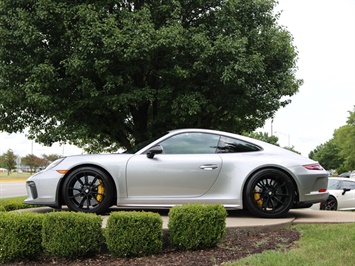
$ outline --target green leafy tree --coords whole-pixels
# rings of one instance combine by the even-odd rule
[[[343,162],[340,169],[341,172],[345,171],[354,170],[355,168],[355,105],[353,111],[349,111],[349,116],[346,125],[341,127],[334,132],[334,137],[337,144],[340,148],[339,155],[343,158]]]
[[[278,141],[279,140],[277,136],[274,135],[270,136],[269,135],[267,132],[254,132],[250,133],[244,133],[244,135],[249,137],[263,141],[274,145],[279,146]]]
[[[29,154],[22,158],[22,164],[30,167],[30,171],[33,172],[37,169],[45,168],[48,164],[48,160],[44,158],[40,158],[32,154]]]
[[[343,160],[342,156],[340,156],[340,148],[336,142],[334,138],[332,138],[332,139],[323,144],[320,145],[316,147],[316,149],[312,151],[309,155],[310,158],[317,161],[327,170],[336,169],[342,164]]]
[[[2,163],[7,170],[8,170],[8,175],[10,174],[13,169],[15,169],[16,163],[16,159],[17,157],[11,149],[10,148],[7,152],[2,155]]]
[[[61,155],[55,154],[50,154],[48,155],[44,154],[41,156],[49,162],[47,163],[52,162],[62,157]]]
[[[300,154],[302,153],[294,149],[296,148],[292,145],[291,147],[285,146],[287,147],[282,147],[285,149],[293,152],[299,154]]]
[[[29,129],[28,137],[48,146],[55,142],[68,142],[92,151],[112,150],[122,146],[128,148],[134,144],[172,128],[195,127],[220,129],[239,133],[243,131],[250,132],[263,125],[265,120],[274,116],[276,111],[290,102],[289,97],[296,93],[301,83],[295,76],[297,56],[292,37],[286,29],[278,24],[279,14],[275,14],[273,10],[277,2],[273,0],[217,0],[197,1],[175,0],[138,0],[134,1],[94,0],[69,1],[65,0],[1,0],[0,5],[0,111],[0,130],[12,133]]]
[[[310,152],[309,157],[320,162],[325,169],[336,169],[338,173],[354,170],[355,168],[355,105],[354,110],[349,112],[349,116],[347,122],[347,124],[334,131],[333,138],[327,142],[316,147],[316,149]]]
[[[278,143],[279,138],[277,136],[273,135],[269,136],[268,133],[264,132],[253,132],[251,133],[244,133],[244,135],[249,136],[249,137],[263,141],[277,146],[281,146]],[[283,148],[299,154],[301,154],[301,153],[295,150],[293,145],[290,147],[283,147]]]

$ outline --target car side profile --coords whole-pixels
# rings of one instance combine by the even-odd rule
[[[317,162],[282,148],[254,139],[232,133],[203,129],[181,129],[170,131],[160,137],[122,153],[69,156],[55,161],[44,170],[30,177],[26,182],[28,198],[23,203],[50,206],[56,208],[66,205],[72,210],[85,212],[104,213],[113,205],[123,208],[169,208],[175,205],[198,202],[203,203],[221,203],[228,209],[246,209],[256,216],[272,218],[284,216],[294,206],[309,206],[316,202],[325,201],[328,197],[327,187],[328,181],[328,173]]]

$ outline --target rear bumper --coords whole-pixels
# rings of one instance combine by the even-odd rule
[[[315,193],[309,193],[311,194],[304,195],[304,199],[306,199],[302,201],[297,204],[313,204],[321,202],[325,202],[328,198],[329,194],[329,192],[321,192],[323,193],[317,192],[313,192]]]

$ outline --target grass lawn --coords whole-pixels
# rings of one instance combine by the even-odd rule
[[[301,232],[301,238],[296,246],[287,251],[277,250],[279,251],[267,251],[260,254],[250,256],[235,262],[224,264],[226,266],[253,265],[263,265],[282,266],[286,265],[293,266],[303,265],[316,266],[346,266],[354,265],[355,257],[354,245],[355,243],[355,221],[354,223],[334,224],[316,224],[298,225],[292,226]]]
[[[29,177],[33,174],[31,173],[23,173],[11,172],[8,176],[8,173],[6,172],[0,172],[0,182],[5,181],[24,181]]]

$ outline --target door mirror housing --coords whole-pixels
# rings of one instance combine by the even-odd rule
[[[350,188],[344,188],[343,191],[342,195],[345,195],[345,193],[351,190]]]
[[[147,154],[147,158],[151,158],[149,159],[155,158],[153,157],[157,154],[161,154],[163,153],[163,149],[161,145],[156,145],[158,146],[155,146],[148,150]]]

